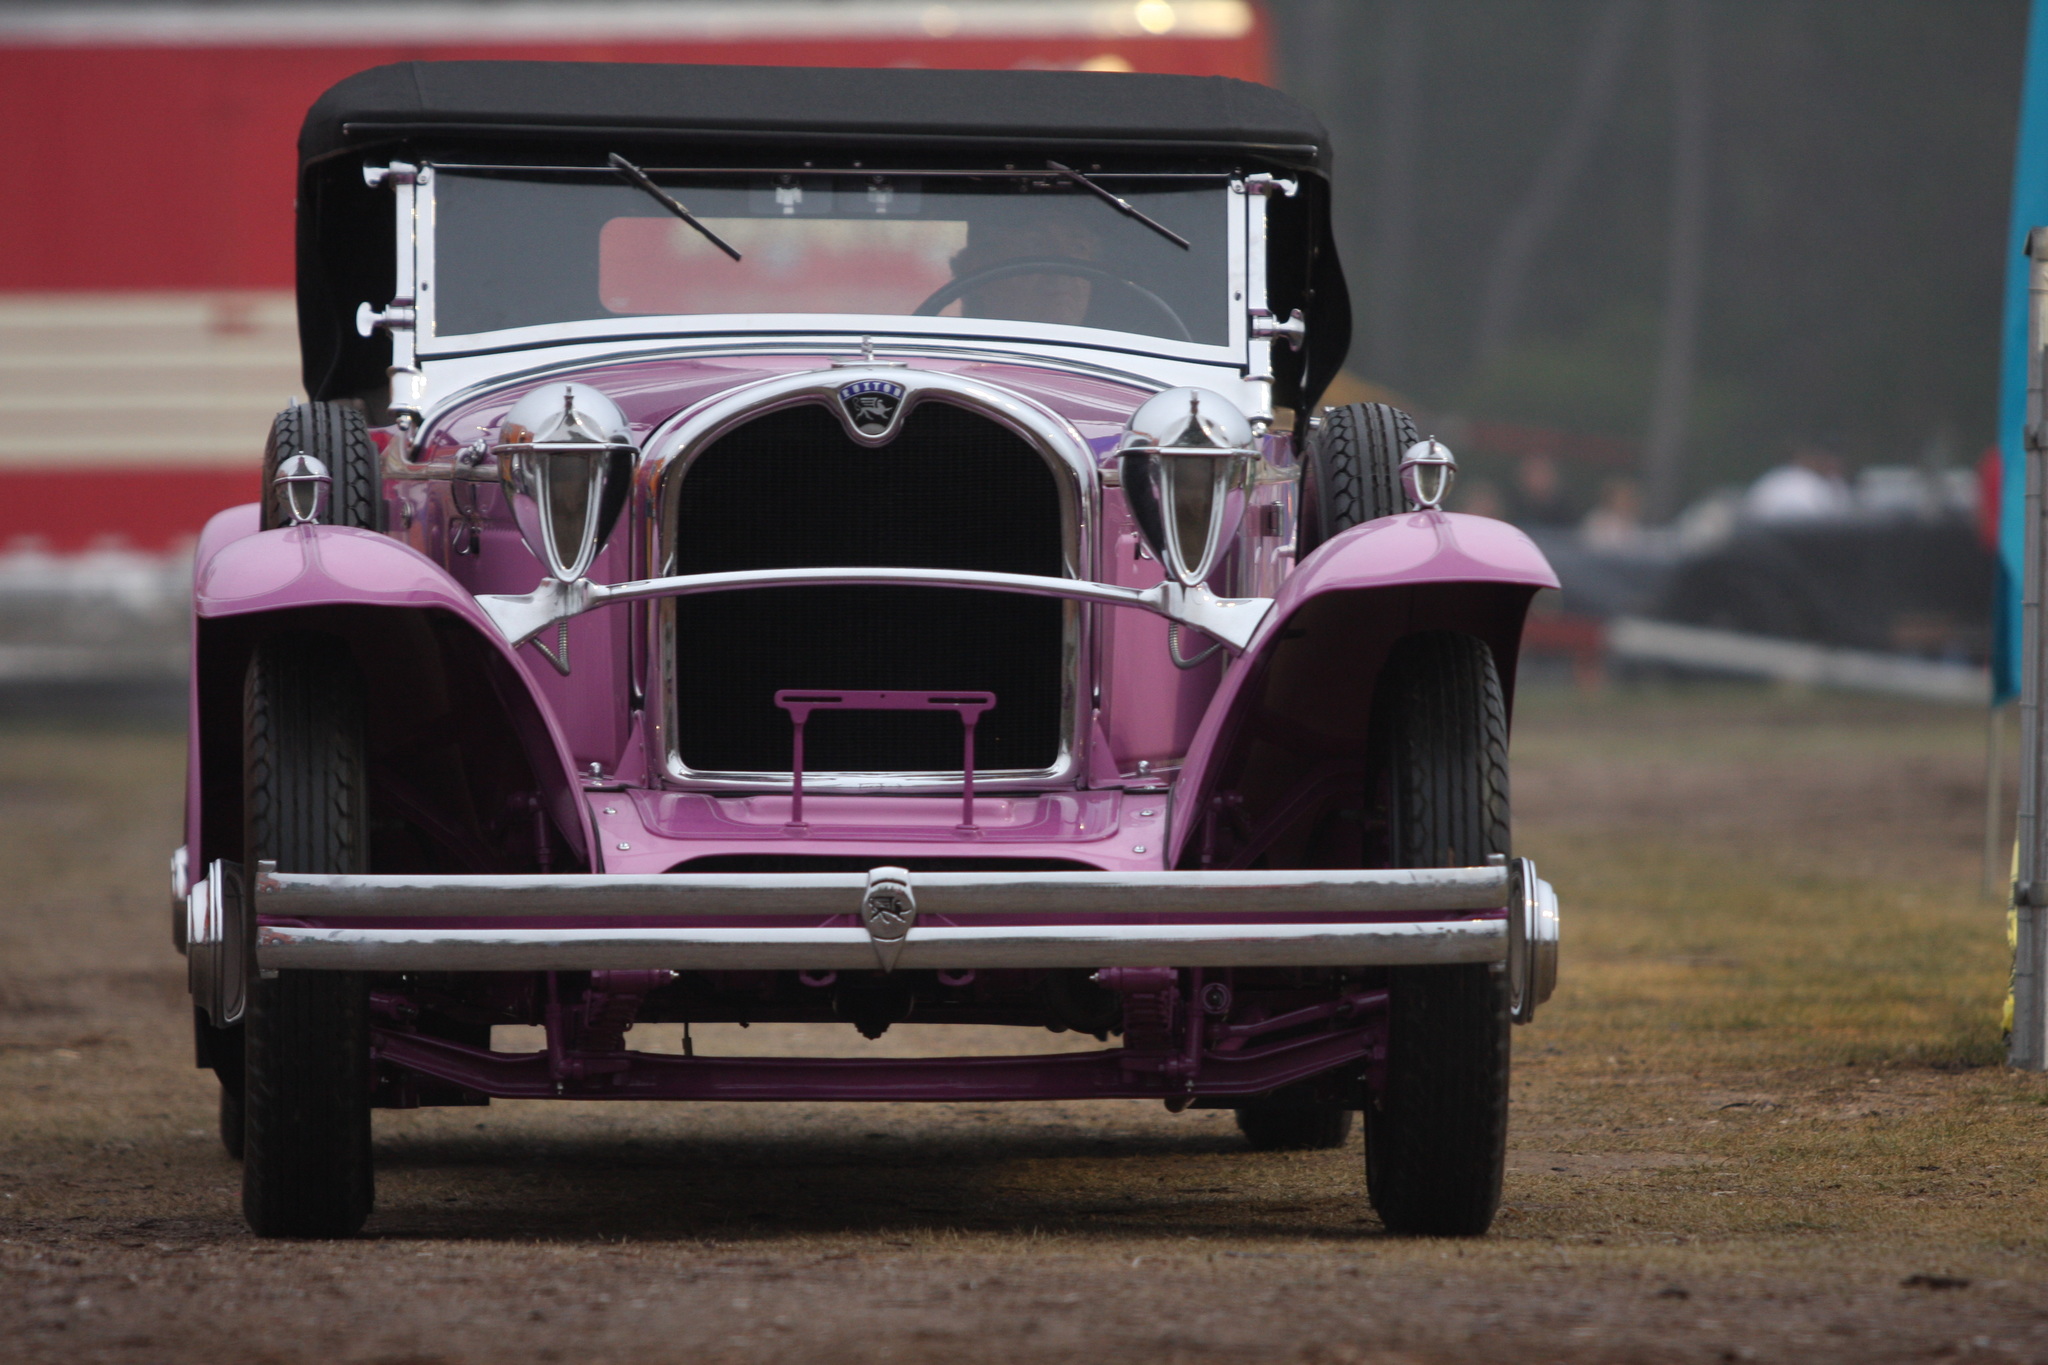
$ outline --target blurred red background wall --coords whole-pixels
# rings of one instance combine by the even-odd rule
[[[599,5],[523,12],[518,32],[491,34],[493,15],[453,5],[104,11],[33,10],[0,15],[0,346],[0,549],[176,551],[218,507],[252,499],[268,420],[297,390],[290,298],[295,140],[304,109],[330,84],[362,68],[403,59],[500,58],[798,65],[1125,69],[1266,79],[1268,38],[1258,10],[1237,0],[1150,0],[1118,5],[1026,0],[952,5],[679,4],[657,16]]]

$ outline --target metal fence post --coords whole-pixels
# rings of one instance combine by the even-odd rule
[[[2042,884],[2048,873],[2048,823],[2043,820],[2048,781],[2048,727],[2043,727],[2043,688],[2048,685],[2048,656],[2044,656],[2042,605],[2048,538],[2043,525],[2044,394],[2043,343],[2048,337],[2048,228],[2034,228],[2029,234],[2028,384],[2024,436],[2026,459],[2021,723],[2022,765],[2017,822],[2019,867],[2015,889],[2017,932],[2013,977],[2013,1022],[2008,1059],[2011,1066],[2032,1070],[2048,1069],[2048,887]]]

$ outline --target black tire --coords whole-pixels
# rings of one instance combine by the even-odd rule
[[[252,1230],[264,1237],[340,1237],[358,1231],[373,1205],[367,983],[360,973],[285,971],[250,982],[244,1027],[243,1213]],[[345,646],[324,636],[287,636],[265,642],[251,658],[245,688],[245,866],[272,858],[283,871],[348,872],[364,870],[367,838],[364,687]]]
[[[1389,1030],[1385,1088],[1375,1095],[1366,1116],[1367,1183],[1372,1203],[1389,1232],[1401,1235],[1474,1236],[1486,1232],[1499,1204],[1504,1166],[1510,1054],[1507,980],[1503,968],[1479,964],[1394,968],[1389,971]],[[1474,866],[1510,849],[1505,703],[1491,652],[1482,641],[1461,634],[1435,633],[1411,636],[1397,646],[1380,681],[1375,713],[1390,767],[1393,850],[1401,866]]]
[[[379,461],[362,413],[351,406],[324,401],[289,407],[274,419],[263,459],[262,528],[268,530],[292,524],[275,477],[280,463],[301,452],[323,462],[332,479],[329,498],[320,520],[325,524],[378,530],[381,497]]]
[[[240,1096],[232,1092],[224,1084],[220,1087],[218,1114],[219,1136],[227,1155],[232,1159],[239,1161],[244,1157],[244,1107]]]
[[[1321,1095],[1296,1095],[1285,1090],[1236,1106],[1236,1123],[1253,1151],[1327,1150],[1343,1146],[1351,1133],[1353,1116],[1351,1109],[1333,1097]]]
[[[1407,449],[1419,439],[1413,419],[1405,412],[1388,404],[1364,403],[1324,409],[1318,428],[1309,437],[1304,455],[1297,537],[1297,560],[1302,559],[1332,536],[1368,521],[1410,510],[1400,485],[1399,465]]]

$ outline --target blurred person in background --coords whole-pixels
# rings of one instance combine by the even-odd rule
[[[1536,453],[1525,456],[1517,467],[1511,519],[1519,524],[1561,526],[1577,522],[1577,508],[1565,488],[1555,459],[1548,454]]]
[[[1741,515],[1745,520],[1763,523],[1837,519],[1851,514],[1855,499],[1845,478],[1843,461],[1825,445],[1809,442],[1795,446],[1788,462],[1773,468],[1758,478],[1742,497]]]
[[[1605,481],[1599,502],[1580,523],[1579,540],[1587,549],[1604,552],[1625,552],[1639,548],[1644,540],[1640,487],[1634,479],[1618,476]]]
[[[1467,514],[1505,520],[1509,518],[1507,503],[1497,482],[1489,478],[1480,477],[1463,482],[1458,486],[1454,510]]]

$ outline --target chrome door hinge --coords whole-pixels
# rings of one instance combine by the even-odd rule
[[[1306,326],[1304,315],[1300,309],[1293,310],[1285,321],[1277,321],[1269,311],[1261,309],[1251,311],[1251,336],[1255,339],[1284,338],[1291,349],[1298,351],[1305,340]]]

